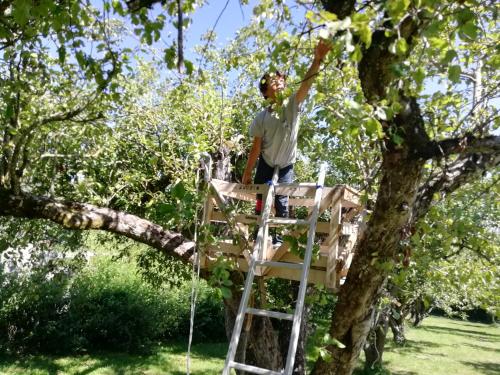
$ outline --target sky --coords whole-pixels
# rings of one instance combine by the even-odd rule
[[[239,0],[210,0],[200,8],[197,8],[193,14],[186,15],[193,20],[184,32],[184,53],[186,59],[196,63],[198,57],[194,51],[195,46],[204,44],[201,38],[204,34],[213,29],[216,36],[216,43],[217,47],[221,48],[230,43],[235,36],[238,30],[250,22],[253,16],[253,9],[259,2],[259,0],[249,0],[247,5],[241,5]],[[163,49],[171,46],[173,42],[177,37],[177,31],[172,25],[171,20],[167,20],[165,27],[162,33],[162,41],[154,45],[160,54]],[[423,94],[431,95],[437,91],[441,91],[445,92],[447,89],[446,79],[441,81],[437,78],[426,80]],[[158,3],[150,12],[153,17],[164,11]],[[102,0],[91,0],[98,7],[102,7]],[[500,99],[494,99],[492,105],[499,107]],[[286,2],[290,5],[295,2],[289,0]],[[139,41],[130,41],[137,46]],[[149,57],[144,55],[146,59]]]

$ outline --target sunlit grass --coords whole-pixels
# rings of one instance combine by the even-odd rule
[[[384,355],[384,365],[388,373],[396,375],[427,375],[431,374],[462,375],[492,375],[500,374],[500,327],[433,317],[426,318],[420,328],[407,328],[407,344],[401,348],[392,344],[392,335],[388,339],[388,346]],[[30,356],[21,358],[7,357],[0,357],[0,374],[5,375],[124,375],[177,375],[186,374],[186,343],[173,343],[164,346],[151,355],[131,355],[119,353],[104,353],[75,356]],[[191,375],[215,375],[221,373],[227,348],[227,343],[208,343],[194,345],[191,357]],[[363,373],[359,369],[357,374]]]
[[[393,375],[421,375],[434,374],[457,375],[495,375],[500,374],[500,327],[495,326],[436,317],[425,318],[421,327],[407,329],[407,342],[405,346],[399,347],[393,344],[391,334],[389,334],[386,350],[384,356],[384,367]]]
[[[184,344],[176,343],[162,347],[153,354],[144,356],[118,353],[104,353],[74,356],[29,356],[18,360],[11,357],[0,357],[0,374],[11,375],[17,374],[30,375],[122,375],[134,374],[149,375],[177,375],[186,374],[186,352],[187,346]],[[211,375],[219,374],[222,367],[227,349],[227,343],[211,343],[209,344],[198,344],[194,346],[191,356],[191,375]]]

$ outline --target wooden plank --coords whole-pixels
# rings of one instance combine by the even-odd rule
[[[275,187],[277,195],[286,195],[290,197],[294,197],[301,198],[307,197],[313,199],[315,195],[317,189],[316,184],[306,184],[312,186],[299,186],[303,184],[288,184],[280,186],[279,184]],[[323,197],[329,194],[331,190],[335,190],[335,188],[329,187],[323,187],[322,197]]]
[[[233,218],[236,223],[249,224],[259,224],[260,222],[260,215],[240,214],[235,214],[237,215],[233,215]],[[214,211],[216,212],[213,212],[211,220],[214,221],[226,222],[226,215],[223,214],[225,213],[218,211]]]
[[[203,214],[201,224],[202,226],[210,223],[211,217],[213,210],[213,199],[210,193],[210,189],[207,190],[209,190],[206,198],[204,203]],[[205,251],[199,252],[198,253],[200,257],[200,264],[203,269],[206,261],[206,254],[205,256],[206,248]]]
[[[359,207],[361,206],[360,201],[360,194],[354,189],[348,186],[344,186],[344,192],[342,201],[342,205],[345,207]]]
[[[300,257],[296,255],[289,252],[287,253],[281,257],[280,261],[294,263],[301,263],[304,261]],[[322,268],[326,269],[327,262],[327,258],[324,256],[319,256],[319,258],[311,264],[311,267]]]
[[[238,245],[234,245],[231,240],[223,240],[216,243],[217,244],[208,245],[207,248],[207,252],[210,254],[220,252],[225,254],[229,254],[238,255],[242,254],[242,250]]]
[[[289,205],[292,206],[300,206],[309,207],[314,206],[314,199],[312,198],[298,198],[290,197],[289,200]]]
[[[234,223],[252,224],[259,225],[260,221],[260,215],[238,214],[233,216]],[[211,216],[211,221],[222,222],[227,222],[227,215],[220,211],[214,211]],[[318,222],[317,224],[316,233],[329,233],[330,228],[329,227],[329,222]],[[283,224],[270,224],[269,227],[283,227]],[[307,229],[307,227],[304,228]]]
[[[327,263],[327,267],[325,279],[326,285],[329,288],[335,288],[337,279],[336,270],[337,261],[338,253],[338,249],[339,235],[341,230],[342,210],[342,203],[339,199],[337,202],[333,204],[331,208],[330,229],[331,230],[329,236],[325,241],[326,244],[332,244],[333,246],[328,254]]]
[[[236,183],[227,182],[222,180],[213,179],[212,183],[219,193],[222,195],[238,199],[248,201],[256,201],[256,194],[266,194],[269,188],[269,186],[265,184],[248,184],[248,185]]]
[[[301,270],[295,270],[283,268],[274,267],[270,268],[268,267],[269,271],[266,273],[265,278],[279,277],[284,279],[300,281],[301,275]],[[308,276],[308,282],[314,284],[320,284],[325,285],[325,271],[321,270],[310,269]]]
[[[208,188],[213,192],[213,196],[215,200],[226,220],[225,220],[228,224],[229,228],[233,233],[233,235],[237,235],[243,240],[238,243],[242,251],[248,246],[244,243],[247,242],[245,234],[235,223],[233,215],[228,214],[226,210],[227,210],[226,203],[223,197],[220,195],[215,186],[211,181]],[[215,212],[212,212],[212,216],[213,216]]]

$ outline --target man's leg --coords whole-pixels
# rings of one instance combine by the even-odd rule
[[[289,202],[288,196],[284,195],[276,195],[275,199],[276,217],[289,217],[289,209],[288,200]],[[293,164],[279,170],[279,176],[278,183],[289,183],[293,182],[294,176],[293,168]]]
[[[274,171],[275,170],[266,163],[261,156],[259,160],[256,172],[254,179],[254,184],[262,184],[266,183],[272,179]],[[257,215],[261,214],[263,204],[262,199],[262,194],[257,194],[257,199],[255,211]]]

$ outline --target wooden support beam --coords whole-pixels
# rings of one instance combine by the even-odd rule
[[[344,192],[342,202],[343,207],[359,207],[361,206],[360,199],[360,193],[356,190],[351,187],[344,185]]]
[[[238,236],[241,241],[239,241],[239,246],[242,252],[248,246],[246,242],[247,242],[245,232],[240,229],[236,224],[234,219],[234,215],[227,213],[227,208],[225,199],[220,195],[212,180],[209,185],[209,189],[210,189],[217,204],[225,218],[229,226],[229,228],[233,233],[233,234]],[[213,209],[211,214],[213,218],[214,213]]]
[[[324,241],[328,244],[332,243],[332,248],[328,254],[327,266],[326,273],[325,281],[327,287],[332,289],[336,287],[336,278],[337,280],[336,270],[338,251],[339,234],[341,230],[341,226],[342,204],[339,199],[332,207],[331,210],[331,217],[330,221],[331,227],[331,231],[329,237]]]

